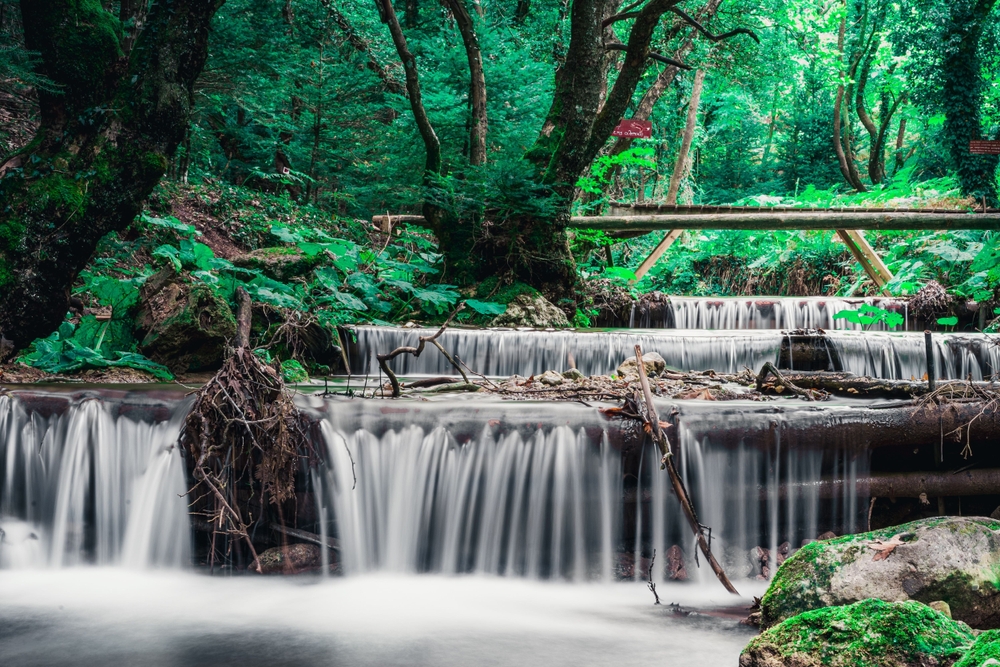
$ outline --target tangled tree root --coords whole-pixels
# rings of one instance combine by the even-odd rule
[[[197,483],[192,492],[200,491],[198,498],[208,497],[209,503],[204,512],[213,527],[213,566],[215,535],[219,533],[236,536],[245,541],[255,564],[258,560],[247,527],[263,517],[251,517],[250,502],[254,497],[264,513],[265,499],[280,509],[281,503],[294,497],[294,481],[299,454],[309,446],[304,421],[285,388],[281,373],[277,367],[263,363],[249,348],[250,298],[241,288],[239,292],[238,327],[236,344],[218,373],[197,392],[196,400],[185,421],[179,440],[193,461],[193,475]]]

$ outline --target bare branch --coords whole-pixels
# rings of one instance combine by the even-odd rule
[[[714,42],[722,41],[741,34],[747,35],[753,39],[759,44],[760,40],[756,34],[751,30],[747,28],[738,28],[722,34],[716,35],[708,31],[701,23],[677,6],[673,6],[668,9],[700,32],[705,37]]]
[[[654,60],[676,67],[683,70],[691,70],[692,68],[678,61],[654,52],[650,52],[647,57]],[[628,50],[627,45],[619,43],[605,44],[606,50],[622,51],[624,52]]]
[[[626,20],[630,18],[634,18],[641,13],[638,11],[633,11],[640,7],[646,0],[638,0],[625,7],[618,13],[609,17],[602,22],[602,29],[614,23],[622,20]]]

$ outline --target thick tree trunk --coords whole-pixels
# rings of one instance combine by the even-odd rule
[[[59,92],[39,92],[42,123],[35,139],[0,166],[0,348],[0,360],[57,328],[67,311],[70,286],[91,256],[99,240],[109,232],[124,229],[140,211],[143,202],[164,173],[186,130],[192,102],[192,87],[206,60],[210,21],[222,0],[162,0],[153,4],[128,57],[122,23],[96,0],[21,0],[26,46],[41,55],[41,73],[59,85]]]
[[[666,201],[667,206],[677,204],[677,195],[680,185],[688,170],[688,158],[697,124],[697,115],[706,71],[700,68],[696,73],[694,78],[691,97],[689,102],[685,127],[681,144],[670,181]]]

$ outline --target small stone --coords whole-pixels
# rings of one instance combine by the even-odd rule
[[[547,370],[542,375],[537,378],[538,381],[546,385],[555,386],[563,384],[564,380],[563,375],[551,370]]]
[[[320,548],[313,544],[305,544],[299,543],[289,545],[285,547],[276,547],[268,549],[258,555],[258,559],[261,564],[261,574],[295,574],[315,567],[321,563],[321,557]],[[252,563],[249,567],[250,572],[257,572],[256,563]]]
[[[562,373],[562,377],[568,380],[573,381],[579,381],[585,379],[584,374],[576,368],[572,368],[567,370]]]
[[[666,366],[665,361],[657,352],[646,352],[642,358],[647,377],[651,376],[655,376],[664,371]],[[619,377],[636,376],[638,375],[635,357],[631,357],[622,362],[615,371]]]
[[[823,541],[835,538],[838,536],[832,531],[826,531],[818,536],[817,541]]]
[[[928,606],[937,611],[941,613],[950,619],[952,618],[952,615],[950,606],[946,601],[938,600],[928,603]]]

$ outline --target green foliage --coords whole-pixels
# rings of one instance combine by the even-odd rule
[[[487,315],[496,316],[504,313],[507,308],[506,304],[477,300],[479,299],[465,299],[465,305],[480,315]]]
[[[833,320],[843,319],[849,322],[856,323],[863,325],[866,329],[870,329],[874,324],[883,324],[887,329],[891,329],[900,326],[904,324],[904,317],[897,313],[888,311],[880,307],[864,304],[856,310],[842,310],[833,315]]]
[[[89,369],[98,369],[112,367],[127,367],[148,372],[160,380],[169,381],[174,378],[167,368],[150,360],[138,353],[126,351],[109,352],[101,350],[110,322],[98,322],[92,315],[84,316],[78,327],[66,320],[57,332],[44,339],[36,340],[26,354],[21,357],[22,362],[49,373],[59,374]]]
[[[292,359],[288,359],[281,363],[282,376],[286,383],[295,384],[307,383],[309,380],[309,376],[306,370],[299,361]]]

